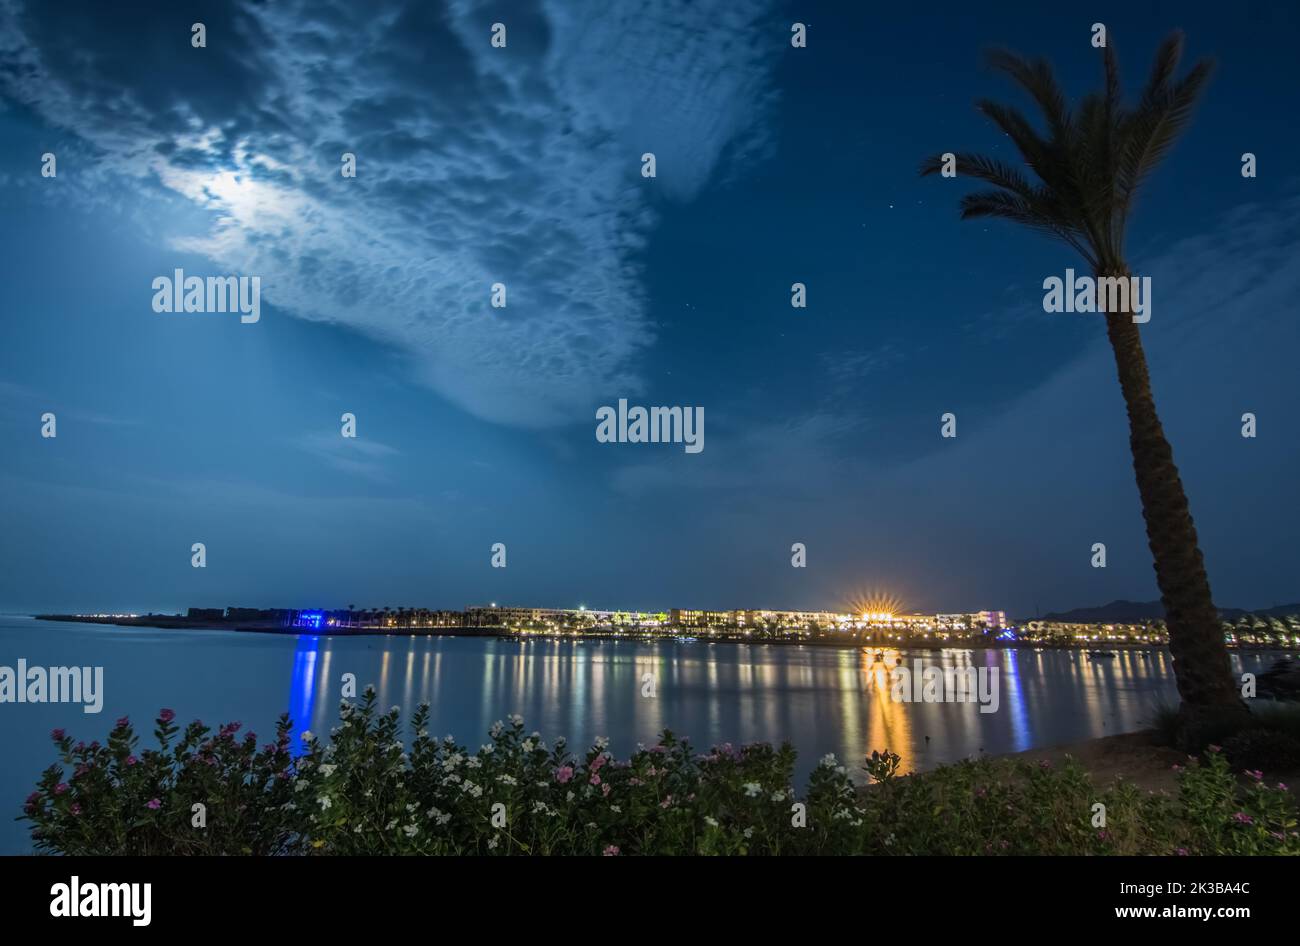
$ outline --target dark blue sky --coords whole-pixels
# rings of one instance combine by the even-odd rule
[[[1012,156],[1009,143],[971,107],[981,95],[1027,104],[981,61],[995,44],[1051,59],[1071,96],[1099,84],[1089,25],[1105,22],[1131,92],[1144,81],[1155,45],[1174,26],[1187,30],[1189,60],[1213,54],[1219,68],[1191,128],[1143,193],[1128,241],[1133,271],[1153,276],[1153,318],[1144,330],[1159,408],[1182,468],[1218,604],[1253,608],[1300,599],[1296,373],[1300,287],[1299,14],[1291,4],[995,5],[903,12],[845,3],[417,3],[413,5],[170,3],[136,11],[95,3],[0,3],[0,278],[0,608],[171,609],[192,605],[463,605],[487,601],[589,607],[841,607],[868,590],[893,594],[912,610],[1002,608],[1018,615],[1156,594],[1129,457],[1124,409],[1099,321],[1042,312],[1042,279],[1083,265],[1064,248],[1006,224],[956,220],[965,181],[917,178],[921,158],[948,149]],[[635,404],[703,406],[706,449],[692,456],[675,445],[596,443],[595,408],[625,397]],[[260,274],[263,318],[154,313],[152,279],[180,267],[190,275]],[[793,21],[808,23],[808,48],[788,46]],[[1258,179],[1240,177],[1241,152],[1258,154]],[[958,415],[957,440],[938,437],[943,412]],[[507,309],[488,306],[489,285],[508,285]],[[357,440],[338,435],[343,411],[358,416]],[[808,284],[808,309],[789,306],[794,281]],[[58,415],[58,438],[39,437],[43,412]],[[1244,411],[1258,414],[1259,437],[1239,436]],[[190,545],[207,544],[208,568],[190,568]],[[342,152],[357,154],[357,179],[339,176]],[[790,567],[791,543],[807,544],[808,568]],[[507,48],[489,46],[492,22],[507,23]],[[507,544],[508,568],[490,568],[492,543]],[[1092,543],[1107,543],[1108,568],[1090,567]],[[644,151],[657,154],[657,179],[638,175]],[[193,22],[207,25],[207,49],[190,47]],[[57,154],[58,178],[40,176],[44,152]]]

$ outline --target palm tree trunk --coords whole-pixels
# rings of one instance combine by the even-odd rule
[[[1164,609],[1185,730],[1204,730],[1205,724],[1246,712],[1231,674],[1224,634],[1211,592],[1189,506],[1172,453],[1156,411],[1139,330],[1129,313],[1110,313],[1106,315],[1108,336],[1114,353],[1130,426],[1130,444],[1146,529]]]

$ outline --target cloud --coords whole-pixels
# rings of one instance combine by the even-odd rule
[[[663,201],[689,201],[717,177],[722,157],[764,148],[759,122],[771,100],[770,79],[781,34],[757,29],[767,6],[673,0],[641,8],[592,2],[370,4],[362,14],[351,4],[318,2],[222,5],[193,14],[118,20],[93,3],[80,14],[0,0],[0,89],[50,122],[87,140],[102,156],[94,172],[153,195],[178,195],[213,214],[207,233],[171,240],[175,249],[204,254],[218,271],[261,275],[265,302],[296,317],[347,326],[403,351],[417,377],[477,417],[522,427],[584,422],[601,391],[639,392],[637,360],[651,341],[640,257]],[[189,47],[191,19],[208,25],[208,49]],[[508,47],[498,50],[488,43],[494,20],[508,24]],[[657,154],[658,179],[640,178],[640,155]],[[489,306],[490,286],[507,285],[507,308]],[[340,177],[343,152],[357,155],[357,178]]]
[[[369,438],[346,437],[336,434],[317,433],[300,437],[295,441],[296,446],[342,471],[359,475],[378,481],[386,481],[389,477],[382,461],[400,454],[397,449]]]

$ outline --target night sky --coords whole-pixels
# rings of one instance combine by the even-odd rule
[[[859,3],[273,3],[0,3],[0,610],[171,610],[189,606],[461,606],[492,601],[543,606],[840,608],[870,590],[895,595],[907,610],[1004,609],[1015,615],[1157,596],[1128,449],[1125,414],[1100,316],[1044,313],[1042,280],[1084,266],[1067,248],[1002,222],[959,222],[956,203],[972,182],[917,177],[922,158],[946,150],[1014,157],[1010,143],[972,108],[981,95],[1033,107],[981,60],[990,45],[1050,58],[1072,97],[1101,84],[1090,24],[1106,23],[1130,93],[1144,82],[1156,44],[1174,26],[1188,32],[1186,62],[1212,54],[1218,69],[1191,127],[1141,195],[1128,242],[1132,269],[1153,279],[1152,319],[1143,329],[1159,409],[1183,474],[1218,605],[1252,608],[1300,600],[1300,429],[1296,415],[1300,330],[1300,83],[1295,82],[1300,10],[1293,4],[925,4],[907,12]],[[191,275],[260,274],[262,318],[153,312],[151,281],[178,268]],[[706,448],[596,442],[595,409],[618,403],[704,407]],[[790,47],[791,23],[808,24],[808,48]],[[940,439],[942,413],[957,414],[958,438]],[[808,308],[790,307],[791,283],[807,284]],[[1107,544],[1108,568],[1090,567],[1092,543]],[[507,284],[507,308],[489,306],[490,285]],[[191,543],[207,544],[207,568],[191,568]],[[1258,155],[1258,178],[1241,177],[1244,151]],[[357,155],[356,179],[340,176],[341,153]],[[1246,411],[1258,415],[1258,438],[1239,435]],[[358,438],[340,436],[342,413],[356,414]],[[807,568],[790,567],[793,542],[807,545]],[[508,567],[490,567],[494,542],[507,544]],[[40,437],[44,412],[57,414],[57,438]],[[43,153],[57,154],[57,178],[41,177]],[[193,22],[206,24],[207,48],[191,47]],[[489,44],[496,21],[507,24],[507,48]],[[657,177],[641,177],[642,153],[656,154]]]

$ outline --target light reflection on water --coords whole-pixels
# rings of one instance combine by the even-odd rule
[[[32,665],[102,665],[105,669],[105,706],[99,715],[84,715],[78,705],[1,704],[0,853],[27,850],[25,827],[10,821],[43,768],[55,760],[47,732],[62,726],[77,739],[103,739],[116,717],[130,715],[139,727],[167,705],[185,722],[198,717],[211,725],[235,719],[268,738],[278,715],[288,710],[298,727],[324,736],[335,725],[344,674],[354,674],[359,688],[374,684],[381,709],[398,706],[406,718],[423,699],[433,704],[431,731],[477,748],[493,721],[517,712],[549,742],[561,734],[580,752],[597,736],[609,736],[613,752],[623,756],[639,743],[652,744],[665,727],[689,738],[699,749],[721,742],[790,741],[799,751],[799,785],[820,756],[832,752],[855,772],[872,749],[892,749],[908,772],[978,754],[1012,752],[1143,728],[1157,703],[1176,699],[1167,651],[1119,651],[1114,659],[1094,660],[1080,652],[1030,649],[915,651],[697,642],[514,640],[494,638],[272,636],[214,631],[161,631],[39,622],[0,616],[0,664],[12,667],[21,656]],[[907,704],[890,700],[890,671],[900,656],[909,668],[917,657],[927,666],[999,669],[999,711],[983,715],[974,704]],[[1265,669],[1273,656],[1233,654],[1234,671]],[[654,674],[655,698],[641,696],[645,673]]]

